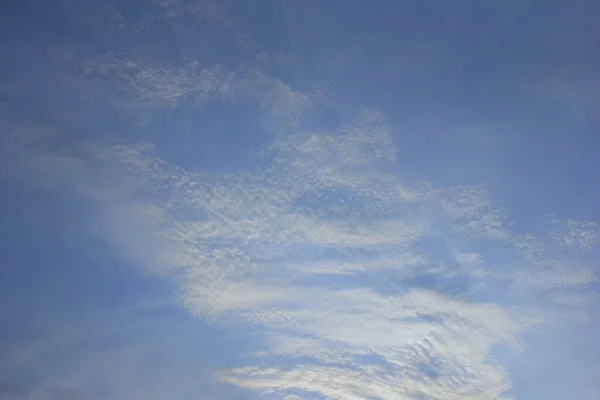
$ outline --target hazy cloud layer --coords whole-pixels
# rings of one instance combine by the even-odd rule
[[[510,376],[493,358],[493,348],[503,345],[516,352],[526,345],[522,336],[535,328],[578,322],[595,300],[588,288],[596,279],[593,267],[562,254],[559,245],[587,249],[598,234],[594,224],[568,221],[543,237],[514,236],[484,190],[476,186],[437,188],[425,183],[406,184],[398,177],[402,171],[394,171],[393,143],[381,113],[365,108],[350,123],[333,132],[303,132],[276,139],[265,154],[272,166],[253,172],[222,176],[184,171],[157,158],[150,144],[81,147],[61,158],[36,150],[19,149],[18,159],[27,153],[23,168],[46,183],[59,177],[98,207],[95,228],[100,236],[112,242],[125,257],[135,259],[143,271],[170,278],[179,292],[180,303],[198,317],[238,325],[240,329],[263,327],[269,346],[254,355],[262,367],[250,365],[221,371],[220,378],[235,385],[281,395],[316,392],[333,399],[402,398],[499,398],[510,386]],[[494,295],[501,287],[505,296]]]
[[[329,399],[508,399],[512,383],[509,367],[503,364],[500,353],[522,354],[531,338],[595,320],[597,267],[590,256],[600,241],[600,231],[594,221],[552,220],[546,226],[529,233],[516,233],[502,204],[485,185],[438,185],[409,178],[398,157],[397,136],[382,110],[367,104],[345,115],[335,127],[320,125],[312,112],[327,104],[313,86],[302,92],[269,72],[269,59],[247,35],[234,35],[238,47],[258,54],[253,63],[233,68],[190,60],[178,64],[134,54],[104,54],[73,58],[81,67],[74,86],[99,89],[93,95],[121,113],[151,123],[157,114],[183,109],[192,112],[214,102],[223,102],[223,108],[242,101],[255,105],[265,134],[256,169],[234,172],[203,172],[184,168],[158,155],[160,144],[144,141],[80,138],[61,144],[61,135],[34,123],[29,124],[2,118],[2,177],[45,191],[65,190],[86,200],[92,208],[90,230],[143,273],[171,281],[181,306],[198,318],[236,331],[261,332],[262,348],[247,351],[246,364],[220,368],[215,379],[273,398],[310,399],[319,396]],[[235,31],[215,2],[162,1],[155,2],[165,18],[210,18]],[[25,398],[21,388],[2,384],[0,391]]]

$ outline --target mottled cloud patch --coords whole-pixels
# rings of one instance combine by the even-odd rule
[[[190,61],[185,65],[174,69],[173,65],[149,62],[143,55],[135,58],[130,55],[123,57],[109,54],[103,57],[99,57],[85,62],[84,75],[88,80],[87,85],[92,81],[98,95],[107,96],[119,110],[135,113],[145,113],[149,110],[164,111],[172,110],[178,107],[188,108],[201,107],[216,98],[225,98],[233,88],[234,72],[227,71],[220,67],[203,67],[196,61]]]
[[[223,382],[275,399],[309,399],[319,396],[329,399],[506,399],[512,383],[509,369],[496,356],[500,350],[519,356],[527,347],[529,337],[592,321],[599,301],[595,287],[599,268],[588,257],[600,241],[597,223],[581,221],[556,222],[550,232],[536,229],[528,234],[514,234],[508,215],[485,185],[442,186],[406,180],[403,160],[398,157],[396,134],[383,112],[374,107],[363,107],[334,127],[323,127],[312,119],[325,95],[301,91],[266,72],[265,66],[277,59],[261,53],[257,44],[234,29],[216,1],[156,0],[157,11],[142,28],[170,24],[183,35],[208,18],[231,29],[239,47],[250,51],[259,62],[231,67],[199,59],[192,51],[174,56],[155,44],[135,45],[125,51],[83,56],[76,51],[60,55],[77,73],[60,82],[70,82],[94,103],[110,107],[111,111],[150,123],[154,116],[175,110],[192,113],[211,103],[249,102],[256,106],[261,127],[266,134],[259,167],[239,173],[202,172],[187,170],[158,156],[161,144],[142,141],[76,138],[69,141],[39,124],[2,121],[0,176],[45,191],[67,191],[87,201],[91,211],[89,229],[142,273],[170,281],[180,306],[194,316],[211,324],[260,335],[262,348],[249,350],[240,364],[223,366],[215,375]],[[95,366],[75,378],[83,379],[118,363],[149,351],[147,343],[95,359]],[[140,394],[117,373],[110,376],[128,394]],[[4,384],[0,390],[17,397],[26,395],[21,387]],[[139,30],[120,16],[113,17],[121,29]],[[174,381],[195,390],[193,374]]]
[[[263,331],[267,346],[248,355],[265,367],[249,364],[219,371],[222,381],[275,397],[320,395],[330,399],[409,398],[453,399],[500,398],[511,386],[510,375],[492,356],[499,345],[517,353],[525,346],[524,335],[532,330],[585,320],[594,298],[589,288],[596,278],[594,267],[554,249],[551,238],[512,235],[504,216],[481,186],[437,188],[425,183],[405,183],[396,167],[392,139],[384,117],[374,109],[364,109],[350,122],[335,131],[282,134],[263,153],[271,166],[248,173],[224,175],[189,172],[157,158],[150,144],[101,146],[87,144],[60,158],[32,148],[20,166],[51,181],[69,176],[68,169],[79,169],[66,183],[94,203],[99,217],[95,225],[96,233],[112,242],[121,254],[136,261],[144,272],[169,278],[177,289],[181,305],[199,318]],[[550,235],[567,247],[590,247],[590,224],[568,222],[566,229]],[[17,142],[23,152],[31,145]]]
[[[566,226],[561,230],[552,231],[552,235],[559,244],[564,247],[572,247],[584,249],[590,249],[599,243],[600,243],[600,231],[596,222],[584,221],[579,221],[570,219],[566,222]]]

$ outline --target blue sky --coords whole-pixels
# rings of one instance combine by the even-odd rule
[[[600,236],[598,207],[600,63],[594,1],[455,1],[260,1],[174,0],[89,2],[8,2],[0,19],[0,47],[10,56],[0,68],[0,296],[0,399],[333,399],[598,399],[598,268]]]

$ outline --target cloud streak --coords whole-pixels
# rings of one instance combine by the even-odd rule
[[[569,221],[565,230],[550,231],[547,238],[513,236],[483,188],[476,186],[437,188],[425,183],[408,184],[398,177],[391,137],[383,116],[373,109],[365,109],[337,131],[279,136],[264,154],[271,166],[251,173],[219,175],[185,171],[158,158],[150,144],[84,147],[60,158],[31,150],[22,166],[43,180],[63,179],[97,207],[96,233],[111,241],[125,257],[135,259],[144,272],[169,278],[178,289],[181,305],[200,318],[264,331],[267,347],[250,355],[268,367],[242,366],[219,372],[222,381],[275,396],[319,394],[331,399],[406,398],[453,399],[499,398],[511,387],[509,373],[493,359],[494,349],[501,345],[518,352],[525,345],[523,335],[537,327],[564,322],[576,314],[584,316],[591,297],[587,287],[595,281],[595,272],[589,265],[566,258],[561,252],[551,250],[552,238],[571,248],[590,248],[594,237],[594,225]],[[497,301],[492,288],[502,286],[517,299]],[[69,177],[68,170],[75,166],[79,173]]]
[[[392,130],[385,115],[375,107],[363,107],[334,128],[320,126],[311,119],[311,112],[322,106],[320,97],[297,90],[255,65],[235,69],[187,60],[179,65],[155,61],[140,48],[126,56],[110,54],[78,60],[84,71],[79,84],[100,91],[93,94],[120,112],[147,120],[154,114],[176,109],[195,110],[215,101],[247,101],[258,107],[265,138],[259,168],[234,172],[199,172],[185,169],[159,157],[159,143],[80,139],[60,146],[60,135],[35,126],[3,121],[1,178],[13,179],[44,191],[66,190],[86,200],[93,209],[90,229],[143,273],[171,281],[181,307],[200,319],[233,329],[261,333],[262,349],[249,350],[244,364],[220,368],[218,380],[272,398],[305,399],[321,396],[328,399],[507,399],[512,383],[509,369],[499,359],[500,350],[522,355],[529,336],[593,320],[597,297],[594,287],[598,270],[588,256],[600,241],[598,225],[583,221],[555,221],[551,229],[533,234],[514,234],[507,214],[483,185],[445,186],[406,179]],[[211,17],[231,27],[212,2],[188,3],[163,0],[157,3],[167,19]],[[248,39],[238,44],[255,50],[256,45]]]

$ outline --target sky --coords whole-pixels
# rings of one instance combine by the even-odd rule
[[[600,189],[600,50],[599,5],[593,0],[454,1],[330,0],[74,0],[7,0],[0,5],[0,251],[0,399],[15,400],[197,400],[453,400],[600,399],[600,283]]]

